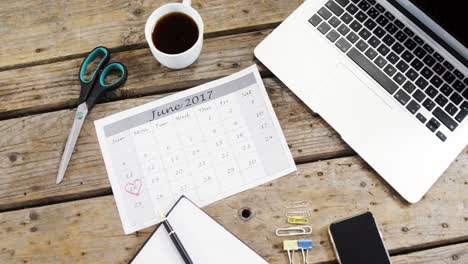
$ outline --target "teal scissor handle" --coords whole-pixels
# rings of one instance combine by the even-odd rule
[[[87,106],[89,110],[94,106],[99,98],[104,95],[105,92],[116,89],[117,88],[124,84],[127,79],[127,69],[122,63],[118,62],[114,62],[107,65],[102,71],[99,75],[98,81],[94,85],[89,96],[86,101]],[[112,71],[120,71],[120,77],[116,80],[110,83],[106,83],[105,80],[106,76]]]
[[[100,46],[93,49],[83,61],[80,67],[79,78],[81,84],[81,88],[78,105],[86,101],[97,80],[104,65],[108,62],[110,58],[110,54],[107,48]],[[102,54],[102,58],[93,72],[89,79],[85,79],[85,73],[87,68],[89,64],[97,55]]]

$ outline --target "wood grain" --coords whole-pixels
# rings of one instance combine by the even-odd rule
[[[127,67],[129,76],[125,86],[108,95],[104,100],[113,100],[124,98],[134,97],[184,88],[198,84],[227,75],[254,64],[254,57],[253,52],[256,45],[271,31],[269,30],[260,31],[209,39],[205,41],[203,51],[196,63],[186,69],[178,70],[171,70],[160,65],[154,58],[148,48],[130,51],[116,52],[111,54],[112,61],[120,61]],[[0,118],[14,117],[21,115],[75,107],[79,96],[80,86],[78,79],[79,68],[83,59],[81,58],[0,72]],[[265,67],[260,67],[261,73],[266,71]]]
[[[0,210],[15,208],[22,206],[81,197],[82,198],[104,193],[110,193],[109,184],[95,132],[93,121],[117,112],[160,98],[165,95],[158,95],[126,100],[97,105],[86,119],[76,146],[64,180],[60,185],[54,184],[61,154],[73,120],[74,110],[65,110],[7,120],[0,121],[0,177]],[[301,162],[345,155],[353,152],[338,138],[340,137],[321,119],[307,110],[290,91],[283,86],[277,79],[268,78],[264,81],[292,152],[297,162]]]
[[[333,260],[334,258],[327,232],[328,225],[335,220],[366,210],[372,211],[378,222],[389,250],[394,253],[459,241],[466,241],[468,237],[468,193],[466,193],[468,164],[468,153],[464,153],[448,170],[421,202],[411,205],[403,201],[358,157],[348,157],[298,165],[298,172],[228,198],[209,206],[204,209],[220,223],[246,243],[271,263],[286,263],[286,255],[282,250],[282,239],[273,235],[276,228],[287,226],[284,205],[289,201],[310,200],[311,224],[314,230],[311,236],[315,246],[310,255],[313,263]],[[0,214],[0,236],[9,239],[2,240],[0,251],[0,261],[4,263],[50,263],[76,262],[89,263],[124,263],[132,256],[147,237],[152,227],[132,235],[124,236],[112,195],[102,197],[4,213]],[[439,263],[447,259],[447,254],[437,254],[418,253],[397,257],[399,263],[411,263],[419,257],[421,263]],[[253,216],[248,220],[243,220],[239,214],[242,208],[249,208]],[[460,247],[456,251],[461,259],[466,252],[466,248]]]
[[[17,65],[57,59],[85,53],[97,46],[105,46],[109,48],[123,47],[145,43],[144,28],[147,17],[159,6],[174,1],[120,0],[88,1],[84,0],[70,1],[61,1],[57,0],[47,1],[10,1],[2,1],[2,7],[0,11],[0,32],[4,45],[0,45],[0,69]],[[257,0],[253,1],[245,0],[232,1],[228,0],[194,0],[192,5],[202,16],[205,26],[205,32],[208,36],[215,35],[220,32],[232,32],[264,27],[281,21],[303,2],[300,0]]]
[[[432,264],[445,264],[452,263],[456,264],[461,263],[468,263],[468,243],[462,243],[454,245],[441,247],[422,251],[409,254],[392,257],[392,264],[425,264],[427,263]]]
[[[253,49],[275,26],[301,4],[302,0],[283,1],[279,0],[193,0],[193,5],[204,18],[206,38],[202,54],[194,65],[184,70],[172,71],[159,65],[146,47],[143,31],[146,19],[153,10],[168,1],[129,0],[104,1],[13,1],[3,1],[0,11],[0,32],[4,45],[0,46],[0,119],[12,118],[0,123],[0,211],[61,202],[57,204],[0,213],[0,263],[126,263],[155,227],[124,237],[101,156],[92,122],[107,115],[160,98],[173,91],[183,89],[230,74],[254,63]],[[367,209],[374,213],[396,264],[411,263],[468,263],[468,146],[419,204],[409,205],[357,156],[343,157],[355,154],[322,119],[304,107],[296,97],[264,68],[260,66],[271,99],[296,162],[300,163],[298,172],[218,202],[205,208],[207,212],[271,263],[286,263],[287,256],[281,249],[283,240],[273,235],[275,228],[286,226],[283,205],[288,201],[309,199],[314,246],[310,256],[312,263],[333,262],[335,258],[327,234],[328,223]],[[74,110],[62,110],[75,107],[80,88],[77,78],[78,69],[85,54],[99,44],[113,49],[113,60],[123,62],[128,68],[130,77],[124,88],[108,95],[103,101],[115,101],[97,105],[85,123],[67,173],[61,185],[54,185],[59,161],[71,124]],[[240,216],[241,208],[248,208],[254,216],[247,220]]]

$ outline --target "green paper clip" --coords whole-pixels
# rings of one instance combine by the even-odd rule
[[[283,249],[287,252],[289,260],[289,264],[294,264],[293,260],[294,256],[294,251],[299,249],[298,242],[297,240],[284,240],[283,243]]]
[[[283,248],[285,251],[292,250],[297,250],[299,249],[298,242],[297,240],[284,240],[283,243]]]

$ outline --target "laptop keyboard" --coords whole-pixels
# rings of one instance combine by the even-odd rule
[[[374,0],[330,0],[309,19],[310,23],[340,50],[364,70],[431,132],[444,142],[448,138],[439,128],[444,126],[453,132],[468,115],[468,78],[447,61],[428,44],[382,6]]]

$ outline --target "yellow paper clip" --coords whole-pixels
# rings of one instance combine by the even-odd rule
[[[303,225],[307,224],[309,223],[309,219],[305,217],[299,216],[288,216],[288,223],[292,224]]]

